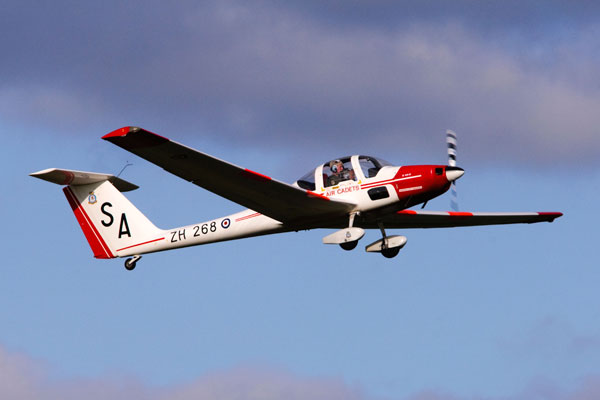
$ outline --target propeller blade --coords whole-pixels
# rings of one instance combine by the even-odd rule
[[[447,130],[446,133],[446,137],[448,157],[448,165],[451,166],[455,167],[456,165],[456,158],[457,142],[457,138],[456,133],[451,130]]]
[[[457,143],[457,136],[455,132],[448,129],[446,132],[446,138],[448,158],[448,166],[452,167],[456,167]],[[453,211],[459,211],[458,202],[456,184],[456,182],[454,179],[451,184],[450,190],[451,194],[450,206]]]
[[[453,211],[459,211],[458,201],[457,194],[456,186],[455,182],[452,182],[450,190],[451,191],[451,195],[450,206]]]

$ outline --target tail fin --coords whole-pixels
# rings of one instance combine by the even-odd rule
[[[83,172],[79,171],[51,169],[32,174],[33,176],[56,183],[69,184],[63,190],[85,236],[96,258],[111,258],[134,254],[137,247],[142,245],[164,240],[164,233],[148,220],[115,186],[119,186],[123,190],[131,190],[138,187],[127,182],[109,175]],[[68,182],[62,179],[65,176],[69,178]]]

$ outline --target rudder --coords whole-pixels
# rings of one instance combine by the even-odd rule
[[[129,254],[132,248],[145,244],[164,239],[164,234],[151,222],[109,181],[105,181],[82,185],[68,185],[63,190],[81,228],[96,258],[113,258]]]

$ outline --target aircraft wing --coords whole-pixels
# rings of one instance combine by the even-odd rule
[[[292,225],[305,225],[311,220],[317,220],[324,217],[336,217],[348,214],[355,206],[354,204],[332,200],[322,195],[281,182],[256,172],[231,164],[138,127],[123,127],[103,136],[103,138],[161,167],[171,173],[225,198],[284,223]]]
[[[403,210],[395,213],[386,215],[380,218],[386,228],[434,228],[491,225],[546,222],[551,222],[564,214],[557,212],[498,212],[494,213],[486,212],[463,212],[429,211]],[[372,227],[376,228],[377,224],[371,221]]]

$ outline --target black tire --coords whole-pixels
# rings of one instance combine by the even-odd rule
[[[354,241],[347,242],[341,243],[339,244],[341,248],[347,251],[349,251],[355,249],[358,243],[358,239]]]
[[[124,265],[125,267],[128,271],[132,271],[136,266],[136,262],[132,262],[132,258],[128,258],[125,262]]]
[[[381,253],[384,257],[389,258],[393,258],[398,255],[399,251],[400,251],[400,247],[395,247],[393,248],[387,248],[382,250]]]

